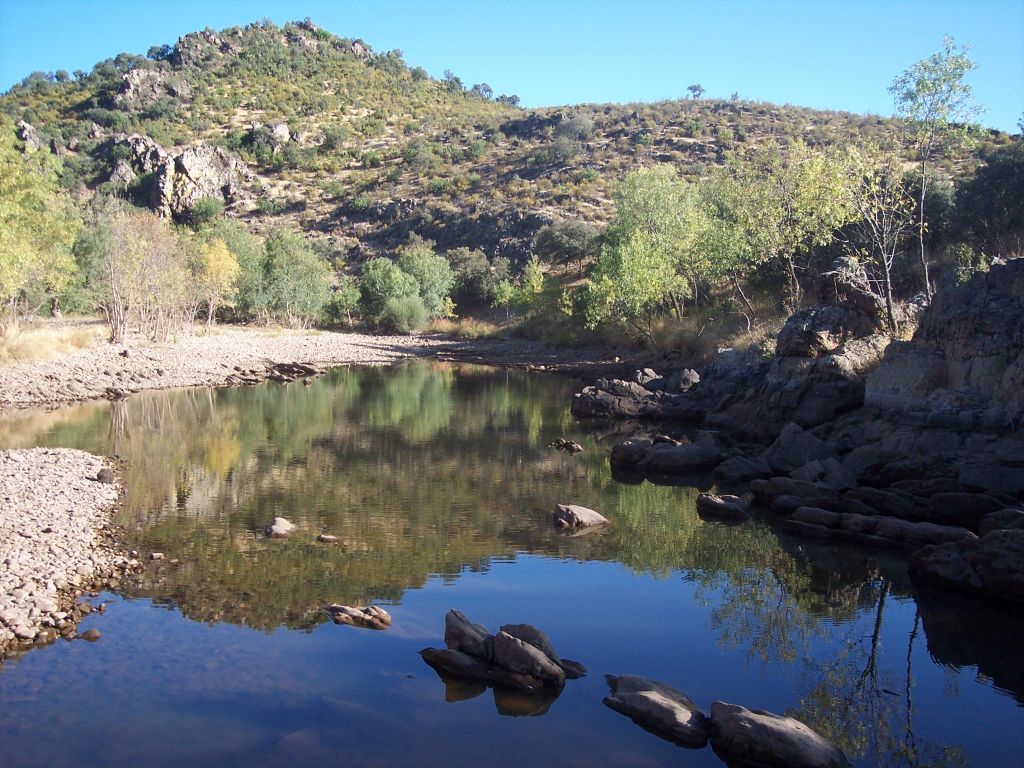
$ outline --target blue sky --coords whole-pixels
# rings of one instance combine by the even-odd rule
[[[167,3],[120,0],[0,0],[0,89],[5,90],[32,71],[89,70],[95,62],[122,52],[144,53],[152,44],[172,43],[182,34],[209,26],[216,29],[268,18],[278,24],[307,17],[336,35],[363,38],[377,50],[403,49],[407,62],[439,76],[450,68],[467,84],[487,81],[497,93],[519,94],[525,107],[587,102],[630,102],[682,97],[691,83],[702,83],[708,97],[728,98],[735,90],[744,98],[863,113],[892,114],[888,84],[908,65],[940,49],[945,34],[973,46],[972,56],[980,68],[969,76],[986,125],[1015,132],[1024,107],[1024,0],[789,0],[733,0],[725,2],[570,0],[482,2],[435,0],[272,2],[268,0],[178,0]]]

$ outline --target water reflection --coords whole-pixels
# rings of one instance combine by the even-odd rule
[[[953,712],[965,667],[1024,704],[1024,668],[1014,647],[1024,628],[1020,611],[993,610],[945,597],[914,594],[900,559],[789,538],[763,519],[732,525],[700,520],[695,510],[696,487],[618,482],[609,469],[602,434],[585,434],[567,413],[575,382],[475,367],[418,363],[387,369],[340,368],[309,386],[262,385],[251,389],[150,392],[115,403],[94,403],[60,411],[18,414],[0,419],[0,446],[66,445],[121,458],[127,495],[119,517],[136,549],[166,554],[129,593],[166,606],[199,623],[244,626],[268,633],[282,627],[311,633],[327,619],[319,609],[326,603],[403,605],[412,590],[430,590],[430,583],[453,584],[500,567],[507,576],[490,580],[502,601],[524,580],[524,560],[545,563],[523,618],[543,626],[571,614],[583,631],[612,634],[607,625],[632,622],[655,633],[684,632],[673,621],[685,621],[689,646],[706,642],[705,658],[723,657],[705,707],[717,696],[763,707],[751,670],[794,682],[781,707],[830,735],[863,764],[959,765],[971,731],[921,726],[922,713]],[[574,502],[600,510],[613,525],[585,536],[561,536],[549,524],[554,502]],[[557,716],[551,702],[493,689],[499,714]],[[647,640],[633,658],[651,667],[593,670],[658,675],[692,650],[686,646],[647,653]],[[615,577],[596,586],[569,580],[568,563],[618,563]],[[466,702],[484,694],[484,688],[442,678],[445,692],[430,688],[432,701]],[[291,540],[266,540],[262,528],[278,514],[300,526]],[[665,585],[668,600],[637,616],[632,607],[655,580]],[[557,436],[577,440],[586,450],[575,455],[546,448]],[[598,608],[594,588],[622,596],[619,604]],[[665,680],[685,689],[700,685],[698,668],[688,669],[689,679]],[[990,685],[979,707],[999,708]],[[317,544],[321,531],[338,536],[338,544]]]

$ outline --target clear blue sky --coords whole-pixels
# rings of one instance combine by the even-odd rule
[[[980,68],[969,77],[986,125],[1014,132],[1024,107],[1024,0],[776,0],[685,1],[681,0],[568,0],[483,2],[432,0],[273,2],[269,0],[153,0],[0,0],[0,89],[5,90],[32,71],[89,70],[95,62],[122,52],[144,53],[152,44],[172,43],[184,33],[207,27],[218,29],[268,18],[278,24],[307,17],[338,36],[361,37],[379,51],[401,48],[409,65],[422,66],[436,76],[451,68],[467,85],[485,81],[498,93],[519,94],[525,107],[591,102],[630,102],[682,97],[691,83],[703,84],[707,96],[726,98],[736,90],[741,97],[820,108],[886,115],[893,113],[888,84],[908,65],[940,49],[944,34],[973,46],[972,56]]]

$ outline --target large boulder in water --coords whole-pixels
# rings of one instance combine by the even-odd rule
[[[843,752],[833,743],[796,719],[758,710],[749,710],[741,706],[717,701],[712,704],[711,721],[711,741],[714,751],[732,768],[847,768],[850,764]]]
[[[578,528],[609,524],[608,519],[591,509],[577,505],[556,504],[552,514],[553,524],[558,528]]]
[[[685,694],[671,686],[639,676],[631,675],[614,676],[605,675],[611,694],[602,700],[606,706],[629,717],[637,724],[656,735],[683,746],[698,748],[707,746],[709,725],[706,716]]]

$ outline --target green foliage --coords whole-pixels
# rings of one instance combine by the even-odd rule
[[[16,145],[13,121],[0,114],[0,328],[17,321],[19,312],[37,307],[47,295],[60,291],[72,277],[74,269],[70,248],[80,223],[76,209],[58,184],[59,164],[48,152],[23,152]]]
[[[194,203],[187,213],[186,219],[189,226],[196,230],[209,226],[222,217],[225,209],[223,200],[216,197],[205,197]]]
[[[325,261],[314,253],[308,243],[298,232],[280,227],[269,234],[265,243],[268,305],[278,319],[289,325],[308,326],[319,317],[329,297],[330,285],[330,271]]]
[[[382,329],[408,335],[421,331],[427,326],[429,312],[420,296],[416,295],[408,295],[390,298],[385,304],[378,324]]]
[[[336,284],[332,289],[330,298],[325,309],[325,316],[328,322],[337,325],[344,324],[351,324],[359,306],[360,292],[355,279],[349,275],[339,275]]]
[[[461,247],[447,251],[446,256],[454,274],[453,296],[459,305],[493,301],[496,282],[507,277],[507,272],[496,280],[494,270],[482,250]]]
[[[217,238],[225,242],[229,251],[235,256],[239,266],[239,272],[235,280],[234,309],[242,317],[266,319],[271,308],[267,269],[267,252],[262,241],[247,231],[240,223],[227,219],[218,219],[205,233],[208,237]]]
[[[372,324],[379,324],[383,316],[385,308],[390,300],[419,295],[419,288],[414,277],[401,270],[391,259],[381,257],[372,259],[364,264],[360,285],[360,311],[365,320]]]
[[[578,220],[566,219],[541,228],[534,239],[534,250],[541,259],[550,263],[561,264],[576,264],[581,274],[585,262],[597,255],[600,231],[592,225]]]
[[[446,257],[434,253],[431,242],[417,239],[412,242],[401,251],[398,264],[400,269],[414,279],[418,287],[418,294],[430,317],[440,317],[444,315],[445,300],[449,298],[455,283],[455,275]]]
[[[985,158],[986,163],[956,189],[955,227],[978,249],[991,255],[1006,257],[1024,255],[1024,140],[1018,139],[1010,145],[997,149]]]

